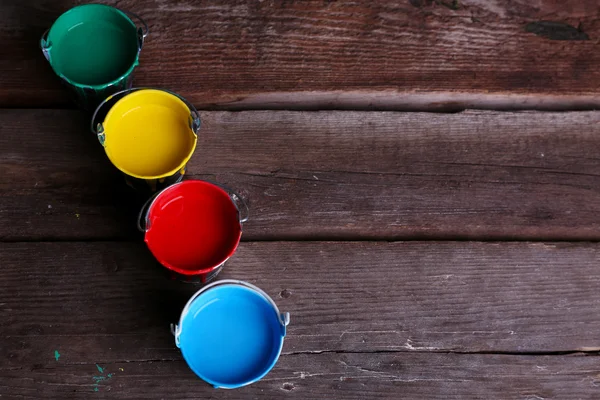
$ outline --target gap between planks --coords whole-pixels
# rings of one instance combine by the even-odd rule
[[[222,104],[200,103],[196,101],[195,108],[200,111],[376,111],[455,113],[471,110],[504,111],[549,111],[558,112],[581,111],[592,111],[600,109],[600,96],[592,93],[587,95],[548,95],[500,94],[441,93],[408,93],[389,91],[351,91],[295,92],[282,92],[251,95],[246,98]],[[75,104],[65,102],[57,102],[32,106],[20,105],[13,107],[5,104],[1,109],[47,109],[76,110]]]

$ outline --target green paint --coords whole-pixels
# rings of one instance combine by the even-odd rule
[[[117,9],[106,5],[92,4],[72,8],[57,19],[49,31],[46,46],[50,55],[50,62],[56,73],[64,77],[72,84],[84,86],[102,86],[110,84],[131,73],[138,61],[138,39],[136,27],[130,19],[124,13]]]
[[[113,377],[112,376],[112,374],[110,373],[106,376],[109,378]]]
[[[127,15],[117,8],[99,4],[86,4],[71,8],[57,19],[40,43],[43,53],[55,72],[66,84],[69,89],[75,96],[78,105],[91,112],[107,97],[130,86],[133,71],[139,63],[139,55],[143,40],[135,24]]]
[[[55,360],[58,361],[60,356],[59,352],[57,351],[59,350],[55,350],[54,353]]]
[[[101,381],[106,379],[106,377],[102,376],[93,376],[92,379],[97,383]]]
[[[100,373],[103,373],[104,369],[105,368],[100,367],[97,363],[96,366],[97,368]]]
[[[95,392],[98,392],[99,390],[97,386],[95,386],[94,389]]]
[[[100,20],[96,22],[84,23],[76,26],[66,32],[55,45],[55,51],[53,57],[55,70],[72,81],[84,85],[101,85],[117,79],[128,72],[130,66],[134,64],[137,54],[137,41],[134,33],[131,40],[126,40],[126,32],[120,27],[113,23]]]

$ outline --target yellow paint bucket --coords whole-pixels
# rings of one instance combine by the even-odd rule
[[[108,98],[98,106],[92,118],[92,130],[97,136],[112,164],[126,175],[128,183],[135,188],[149,188],[156,191],[182,180],[186,166],[196,147],[197,141],[197,133],[200,127],[200,117],[194,106],[177,94],[165,90],[145,88],[123,90]]]

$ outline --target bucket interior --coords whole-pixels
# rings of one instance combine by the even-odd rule
[[[136,25],[121,11],[112,7],[96,4],[74,7],[60,16],[53,24],[48,34],[47,45],[52,66],[57,73],[68,79],[71,83],[87,86],[105,85],[121,78],[129,73],[137,63],[138,51],[138,41]]]
[[[161,192],[153,202],[148,212],[145,240],[150,250],[159,262],[166,267],[179,273],[187,275],[196,275],[200,273],[207,273],[228,259],[236,250],[242,232],[237,209],[225,191],[214,185],[204,181],[190,180],[172,186]]]
[[[233,284],[215,287],[203,293],[192,302],[188,311],[181,322],[180,347],[185,360],[193,371],[204,380],[216,386],[237,387],[259,379],[267,373],[275,363],[281,350],[283,339],[281,332],[281,326],[276,313],[271,304],[260,294],[248,288]]]
[[[104,142],[105,150],[112,163],[123,172],[131,176],[143,179],[154,179],[166,177],[172,175],[185,166],[195,149],[197,138],[190,126],[190,111],[183,101],[176,96],[163,91],[152,89],[145,89],[132,92],[115,103],[108,113],[103,124],[105,137]]]

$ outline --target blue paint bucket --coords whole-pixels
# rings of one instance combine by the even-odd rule
[[[246,282],[235,280],[221,280],[206,286],[194,294],[183,309],[178,325],[171,326],[175,341],[188,365],[196,375],[216,388],[232,389],[244,386],[260,380],[272,369],[280,355],[289,319],[289,313],[280,313],[274,301],[263,291],[257,287]]]

